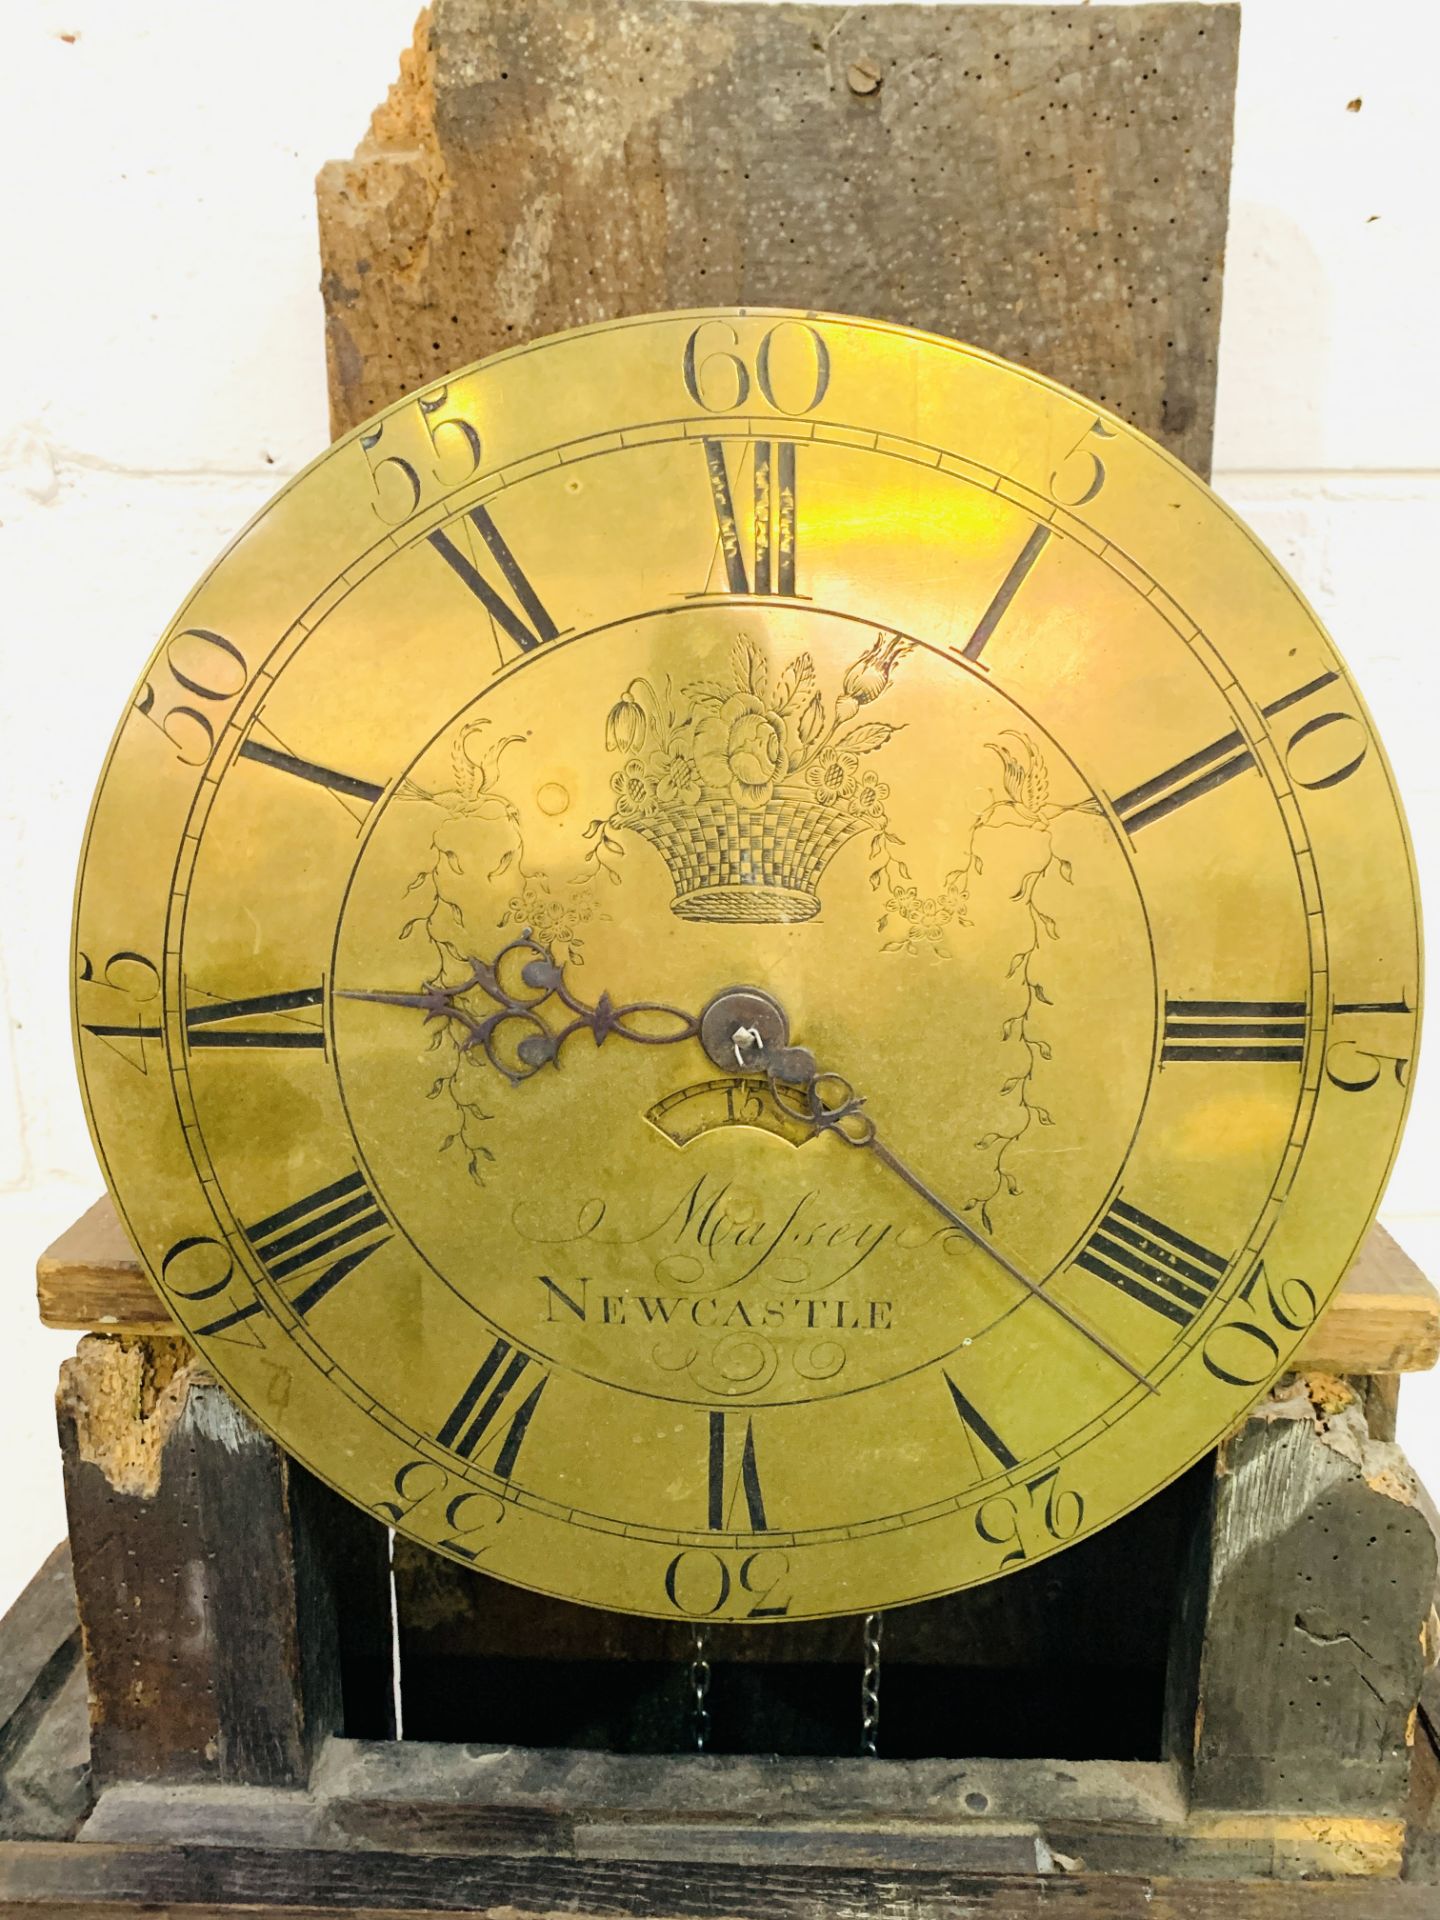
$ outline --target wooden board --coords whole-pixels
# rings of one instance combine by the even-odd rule
[[[359,1718],[391,1729],[386,1533],[375,1521],[306,1474],[244,1416],[185,1346],[171,1339],[125,1341],[92,1335],[62,1369],[57,1405],[74,1583],[89,1675],[92,1774],[98,1785],[119,1779],[300,1785],[323,1735]]]
[[[1211,446],[1239,8],[1190,5],[1058,7],[899,4],[876,9],[686,0],[436,0],[355,158],[326,166],[317,182],[333,429],[340,433],[412,389],[489,353],[568,327],[635,313],[709,305],[804,306],[900,322],[961,339],[1043,372],[1106,404],[1206,474]]]
[[[1414,1476],[1398,1446],[1370,1435],[1361,1401],[1338,1382],[1310,1378],[1308,1392],[1280,1391],[1219,1448],[1211,1509],[1198,1660],[1178,1663],[1194,1672],[1191,1806],[1224,1810],[1242,1806],[1306,1812],[1322,1806],[1338,1817],[1404,1814],[1436,1583],[1437,1540]]]
[[[1300,1364],[1308,1369],[1346,1375],[1388,1374],[1429,1369],[1440,1356],[1440,1294],[1383,1228],[1374,1227],[1323,1320],[1302,1349]],[[172,1334],[176,1331],[127,1238],[108,1197],[97,1202],[41,1255],[36,1267],[41,1322],[50,1327],[138,1334]]]
[[[563,1860],[489,1855],[422,1855],[363,1850],[278,1850],[197,1845],[165,1847],[35,1843],[0,1847],[0,1906],[72,1920],[141,1907],[156,1920],[244,1920],[267,1914],[301,1920],[383,1914],[387,1920],[434,1913],[485,1915],[512,1920],[517,1913],[636,1916],[636,1920],[856,1920],[1195,1920],[1436,1920],[1435,1887],[1340,1880],[1300,1882],[1096,1875],[1086,1872],[1005,1877],[956,1869],[774,1868],[624,1860]]]
[[[89,1735],[85,1675],[68,1544],[63,1543],[54,1550],[0,1622],[0,1841],[69,1839],[93,1806],[89,1780]]]
[[[143,1904],[158,1916],[287,1915],[568,1912],[800,1920],[858,1911],[879,1920],[1029,1920],[1066,1912],[1097,1920],[1405,1920],[1435,1912],[1430,1816],[1436,1765],[1422,1721],[1417,1749],[1420,1776],[1402,1885],[1398,1822],[1292,1814],[1187,1813],[1178,1769],[1158,1764],[822,1761],[536,1752],[342,1740],[327,1743],[305,1791],[172,1784],[110,1787],[73,1842],[33,1844],[70,1835],[84,1814],[84,1700],[37,1684],[77,1629],[63,1548],[0,1625],[0,1676],[24,1672],[31,1701],[0,1727],[0,1806],[45,1810],[42,1825],[0,1827],[0,1907],[78,1919]],[[32,1731],[23,1744],[11,1737],[22,1719]]]

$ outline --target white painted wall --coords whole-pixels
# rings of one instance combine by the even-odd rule
[[[40,1331],[32,1304],[34,1256],[101,1187],[72,1078],[65,958],[73,869],[95,772],[140,663],[193,580],[233,532],[327,437],[312,179],[323,160],[352,150],[408,39],[417,0],[7,0],[0,21],[0,924],[0,1447],[15,1498],[0,1546],[0,1607],[64,1529],[51,1407],[55,1371],[73,1337]],[[1217,483],[1301,582],[1357,672],[1396,765],[1430,898],[1440,900],[1440,657],[1431,582],[1440,529],[1440,391],[1432,372],[1440,276],[1434,212],[1434,75],[1440,68],[1440,7],[1424,0],[1251,0],[1245,8],[1222,348]],[[1420,1075],[1410,1132],[1383,1213],[1402,1241],[1440,1273],[1440,1068]],[[1440,1491],[1440,1376],[1406,1385],[1402,1438]]]

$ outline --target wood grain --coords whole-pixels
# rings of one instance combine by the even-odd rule
[[[1302,1348],[1297,1364],[1303,1368],[1345,1375],[1386,1374],[1429,1369],[1440,1356],[1440,1296],[1433,1285],[1383,1228],[1374,1226],[1322,1321]],[[41,1321],[50,1327],[151,1335],[177,1332],[118,1221],[109,1197],[96,1202],[39,1257],[37,1285]]]
[[[1425,1641],[1436,1584],[1437,1542],[1412,1472],[1399,1448],[1370,1434],[1361,1400],[1341,1383],[1310,1376],[1307,1392],[1278,1391],[1219,1449],[1203,1596],[1203,1642],[1196,1679],[1191,1805],[1195,1807],[1323,1810],[1339,1815],[1403,1814],[1410,1782],[1411,1750],[1426,1661]]]
[[[381,1718],[357,1705],[353,1713],[383,1732],[389,1725],[388,1572],[383,1528],[291,1463],[177,1342],[93,1335],[63,1367],[57,1405],[74,1578],[89,1677],[93,1778],[164,1781],[206,1780],[279,1786],[304,1784],[318,1740],[341,1727],[355,1689],[368,1685],[381,1699]],[[346,1652],[354,1648],[369,1657],[357,1667],[347,1696]]]
[[[1073,1874],[999,1876],[955,1870],[879,1871],[854,1868],[773,1868],[662,1862],[552,1860],[477,1855],[423,1856],[372,1851],[282,1851],[204,1846],[141,1847],[35,1844],[0,1847],[0,1904],[73,1920],[140,1905],[157,1920],[268,1914],[299,1920],[456,1913],[513,1918],[514,1914],[633,1915],[638,1920],[891,1920],[1196,1920],[1435,1920],[1434,1887],[1341,1880],[1303,1882]]]
[[[1207,474],[1211,444],[1239,9],[1227,6],[891,6],[875,9],[656,0],[434,0],[356,157],[326,166],[318,184],[332,423],[339,434],[416,387],[487,354],[571,326],[637,313],[711,305],[802,306],[890,320],[962,339],[1047,374],[1106,404]]]
[[[0,1840],[70,1838],[91,1809],[88,1727],[83,1659],[68,1545],[63,1543],[53,1551],[0,1622]]]

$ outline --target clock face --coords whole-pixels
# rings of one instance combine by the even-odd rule
[[[1302,1344],[1368,1225],[1399,1136],[1417,1030],[1418,928],[1407,836],[1381,746],[1334,647],[1276,565],[1200,481],[1093,403],[978,352],[894,327],[807,314],[714,311],[614,323],[518,349],[415,394],[337,444],[277,497],[200,583],[151,660],[109,754],[87,836],[76,914],[75,1027],[87,1111],[120,1210],[175,1318],[244,1405],[299,1459],[387,1524],[487,1572],[567,1598],[653,1615],[760,1621],[881,1608],[1007,1574],[1106,1524],[1172,1479],[1229,1428]]]

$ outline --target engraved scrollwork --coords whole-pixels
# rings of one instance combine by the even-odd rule
[[[399,930],[399,940],[429,946],[431,957],[425,988],[463,992],[470,966],[465,891],[467,875],[479,871],[491,887],[506,879],[514,889],[497,924],[521,924],[564,960],[577,965],[582,962],[582,928],[595,914],[593,899],[575,885],[557,896],[548,877],[527,863],[524,828],[519,808],[499,785],[502,759],[528,737],[521,733],[493,736],[484,717],[461,726],[450,741],[450,784],[428,787],[409,777],[399,787],[400,801],[437,808],[443,816],[431,831],[419,864],[406,889],[412,908]],[[431,1036],[430,1051],[440,1057],[427,1097],[447,1103],[455,1118],[440,1151],[459,1150],[475,1183],[484,1185],[485,1166],[495,1158],[484,1137],[493,1113],[463,1029],[445,1022]]]
[[[726,1333],[708,1347],[678,1337],[657,1343],[651,1355],[655,1365],[666,1373],[684,1374],[700,1392],[717,1397],[739,1397],[760,1392],[774,1379],[780,1365],[780,1354],[774,1342],[753,1331]]]
[[[800,1378],[811,1381],[820,1381],[832,1378],[842,1371],[849,1356],[842,1342],[829,1339],[815,1341],[807,1347],[797,1347],[791,1358],[792,1367]]]

